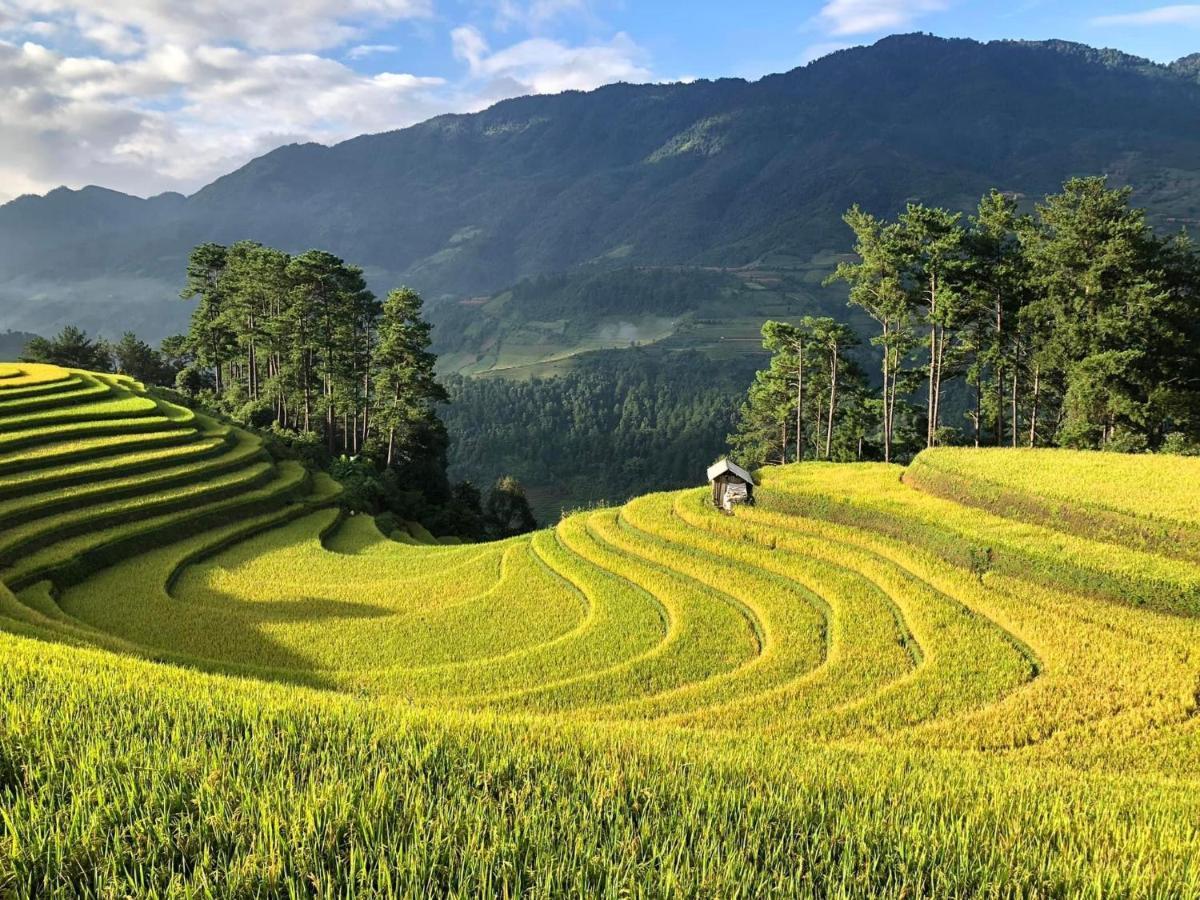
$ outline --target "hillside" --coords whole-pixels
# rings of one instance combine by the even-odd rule
[[[790,302],[800,305],[825,302],[816,284],[851,240],[839,217],[853,201],[890,216],[909,198],[962,209],[992,186],[1036,199],[1076,173],[1109,173],[1115,182],[1137,184],[1136,202],[1152,211],[1157,225],[1171,229],[1200,219],[1196,188],[1200,177],[1200,89],[1192,60],[1168,68],[1121,54],[1062,43],[987,43],[908,35],[837,53],[794,71],[750,83],[735,79],[664,85],[614,85],[591,92],[511,99],[474,115],[444,116],[410,128],[337,144],[284,146],[189,196],[169,195],[142,200],[94,187],[19,199],[0,208],[0,326],[49,333],[67,322],[111,333],[114,321],[134,326],[149,340],[183,328],[187,309],[176,301],[188,248],[204,240],[254,239],[295,252],[319,245],[365,267],[377,291],[405,281],[435,300],[484,302],[532,276],[568,272],[586,281],[596,269],[669,266],[744,267],[762,279],[796,279]],[[571,346],[617,346],[602,326],[661,338],[679,310],[642,308],[643,319],[595,321],[586,290],[568,289],[574,332],[559,343]],[[723,294],[700,272],[685,311],[723,303],[741,310],[750,293]],[[489,353],[487,320],[475,324],[480,341],[460,349],[470,356]],[[516,323],[544,330],[546,321],[529,314]]]
[[[1006,889],[1020,895],[1185,896],[1200,891],[1196,693],[1200,669],[1200,542],[1194,501],[1172,501],[1160,486],[1200,484],[1200,460],[1043,451],[928,451],[912,466],[807,464],[762,470],[757,506],[720,515],[703,488],[643,496],[621,507],[573,514],[551,529],[493,544],[433,547],[409,535],[390,541],[368,517],[343,517],[331,504],[335,488],[263,458],[254,438],[152,397],[129,381],[46,367],[0,365],[0,846],[0,892],[26,897],[64,892],[254,895],[269,893],[573,894],[947,896]],[[1146,535],[1138,543],[1085,525],[1097,509]],[[934,472],[968,488],[951,500]]]

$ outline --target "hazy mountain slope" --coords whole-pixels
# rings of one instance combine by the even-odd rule
[[[187,309],[174,300],[188,247],[201,240],[252,238],[294,250],[324,246],[366,266],[377,289],[404,279],[434,298],[491,294],[527,276],[585,265],[679,264],[789,266],[850,243],[839,216],[852,201],[889,213],[910,197],[964,207],[992,185],[1037,197],[1071,174],[1105,172],[1139,187],[1138,202],[1149,206],[1161,224],[1200,217],[1200,84],[1188,59],[1167,68],[1121,54],[1066,44],[980,43],[912,35],[833,55],[799,70],[749,83],[734,79],[681,85],[614,85],[592,92],[516,99],[470,116],[444,116],[401,131],[362,137],[331,147],[306,145],[283,147],[218,180],[186,200],[173,194],[144,201],[93,188],[18,200],[0,208],[0,326],[46,331],[67,320],[112,332],[130,324],[152,337],[181,326]]]

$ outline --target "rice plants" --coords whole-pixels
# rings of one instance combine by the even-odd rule
[[[16,364],[5,364],[3,381],[0,385],[0,391],[6,391],[33,386],[49,384],[64,381],[72,377],[71,371],[56,365],[21,362]]]
[[[946,448],[923,452],[904,473],[905,483],[922,491],[1003,516],[1037,524],[1051,522],[1055,528],[1095,540],[1200,561],[1200,515],[1190,491],[1179,489],[1200,477],[1200,459],[1171,455],[1102,457],[1092,453],[1071,451],[1021,450],[1012,453]]]
[[[1193,563],[1136,547],[1121,546],[1055,528],[1052,522],[1024,522],[912,489],[901,482],[901,467],[878,464],[852,467],[843,472],[817,463],[809,467],[788,467],[772,476],[776,492],[768,493],[765,508],[784,514],[858,524],[933,548],[946,558],[972,570],[1003,572],[1072,590],[1188,614],[1200,612],[1200,571]],[[836,491],[829,490],[836,472]]]
[[[28,382],[18,386],[10,386],[16,383],[8,379],[0,383],[0,399],[7,401],[23,398],[30,398],[70,391],[84,385],[87,377],[85,373],[66,373],[66,377],[43,381]]]
[[[1150,455],[1106,454],[1084,451],[1035,449],[1001,450],[977,450],[965,448],[941,448],[921,454],[905,472],[905,480],[916,480],[927,470],[960,476],[977,492],[984,495],[990,489],[1003,487],[1047,501],[1056,501],[1089,509],[1106,509],[1149,519],[1171,520],[1200,527],[1200,510],[1191,491],[1179,489],[1200,479],[1200,458],[1160,454]]]
[[[76,376],[70,380],[58,383],[50,382],[27,388],[22,393],[18,389],[0,390],[0,420],[47,409],[78,405],[84,401],[93,402],[112,393],[114,388],[109,384],[88,376]]]
[[[343,672],[394,667],[419,668],[503,655],[558,636],[575,626],[583,614],[577,599],[562,590],[545,591],[536,583],[553,577],[532,558],[527,542],[499,545],[457,560],[447,554],[414,566],[413,549],[396,543],[394,552],[347,555],[321,550],[319,532],[330,514],[325,512],[256,537],[214,562],[191,567],[174,585],[174,628],[195,621],[195,627],[209,635],[204,655],[236,662],[263,662],[261,653],[226,657],[236,637],[226,638],[226,632],[257,631],[290,658],[303,660],[302,668]],[[161,616],[139,615],[142,621],[156,622]]]
[[[700,489],[662,494],[567,517],[554,528],[488,545],[442,543],[414,523],[387,537],[372,519],[332,509],[338,488],[327,478],[265,457],[256,438],[154,397],[130,379],[19,365],[0,366],[0,718],[0,895],[324,896],[1200,896],[1200,579],[1193,562],[1200,532],[1193,462],[1080,454],[932,451],[911,467],[804,465],[763,471],[758,505],[723,515]]]
[[[159,408],[155,401],[147,397],[126,394],[74,405],[67,408],[38,409],[32,410],[22,409],[3,416],[1,420],[6,428],[15,430],[67,424],[82,421],[100,421],[112,419],[127,419],[137,416],[154,414]]]

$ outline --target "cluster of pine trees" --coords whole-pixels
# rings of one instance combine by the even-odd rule
[[[430,351],[431,327],[422,315],[422,297],[407,287],[391,291],[381,303],[368,288],[362,270],[325,251],[311,250],[297,255],[245,240],[228,247],[210,242],[196,247],[190,256],[183,299],[197,301],[186,343],[192,363],[180,372],[176,385],[245,423],[271,429],[294,445],[320,446],[322,459],[345,487],[343,502],[364,511],[420,520],[438,533],[472,538],[501,537],[534,526],[523,490],[513,479],[500,479],[485,499],[471,483],[450,485],[446,474],[448,437],[437,407],[449,398],[435,375],[436,356]]]
[[[312,250],[296,256],[248,240],[228,247],[212,243],[201,244],[191,253],[183,298],[197,300],[188,340],[198,362],[193,376],[225,405],[238,410],[240,419],[305,434],[320,434],[329,450],[378,457],[386,466],[429,450],[430,436],[442,431],[434,406],[447,398],[434,376],[435,357],[429,352],[430,326],[422,319],[420,295],[409,289],[393,290],[382,303],[368,288],[361,270],[324,251]]]
[[[1185,234],[1163,238],[1152,232],[1143,210],[1130,206],[1130,188],[1110,189],[1104,178],[1074,178],[1026,214],[1016,199],[993,190],[965,222],[962,214],[913,203],[893,222],[853,207],[844,218],[856,236],[856,260],[841,263],[830,280],[849,283],[851,304],[864,310],[879,327],[870,338],[880,377],[872,390],[854,359],[855,335],[828,319],[764,325],[765,346],[773,352],[771,367],[756,377],[731,446],[750,463],[810,458],[895,460],[937,444],[1048,445],[1127,451],[1192,449],[1200,438],[1200,258]]]

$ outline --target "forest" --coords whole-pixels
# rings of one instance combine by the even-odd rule
[[[920,449],[947,444],[1050,446],[1130,452],[1153,450],[1192,453],[1200,444],[1200,256],[1185,232],[1161,238],[1149,227],[1144,211],[1130,205],[1131,188],[1110,188],[1103,177],[1075,178],[1024,214],[1017,198],[992,190],[970,216],[912,203],[892,222],[853,206],[844,218],[855,237],[855,258],[841,262],[829,280],[849,285],[849,302],[867,313],[875,325],[867,356],[854,352],[861,338],[827,317],[764,324],[764,347],[772,353],[770,366],[755,376],[730,444],[738,457],[753,464],[808,459],[909,459]],[[869,378],[858,362],[868,357],[878,372]]]
[[[649,491],[692,484],[702,477],[704,467],[721,452],[736,420],[737,400],[756,363],[752,359],[717,365],[699,352],[640,348],[583,355],[571,370],[556,377],[523,381],[451,375],[444,380],[451,400],[441,411],[453,439],[449,452],[452,475],[485,484],[496,470],[511,472],[526,486],[540,519],[554,521],[562,508],[623,499]]]
[[[170,385],[237,422],[261,428],[284,446],[352,484],[346,503],[422,522],[439,533],[476,538],[510,534],[532,524],[530,505],[549,522],[566,509],[685,485],[726,448],[747,465],[808,459],[907,461],[926,446],[1038,446],[1194,453],[1200,445],[1200,257],[1185,234],[1158,236],[1130,200],[1130,188],[1111,188],[1103,178],[1077,178],[1026,211],[1020,198],[992,190],[970,216],[913,203],[891,221],[854,207],[844,216],[856,243],[831,275],[875,329],[861,334],[838,315],[804,316],[762,326],[769,365],[755,375],[753,358],[718,361],[697,352],[648,347],[583,354],[551,378],[436,377],[431,328],[419,294],[394,290],[381,303],[366,287],[361,270],[322,250],[293,255],[252,242],[199,245],[191,255],[183,297],[194,304],[191,331],[152,348],[129,332],[116,342],[93,341],[76,328],[28,343],[26,358],[130,375],[148,383]],[[629,295],[602,300],[600,288],[621,294],[621,276],[599,273],[583,281],[546,278],[518,286],[509,300],[530,315],[569,315],[573,305],[629,310],[668,308],[684,287],[666,270],[632,284]]]

